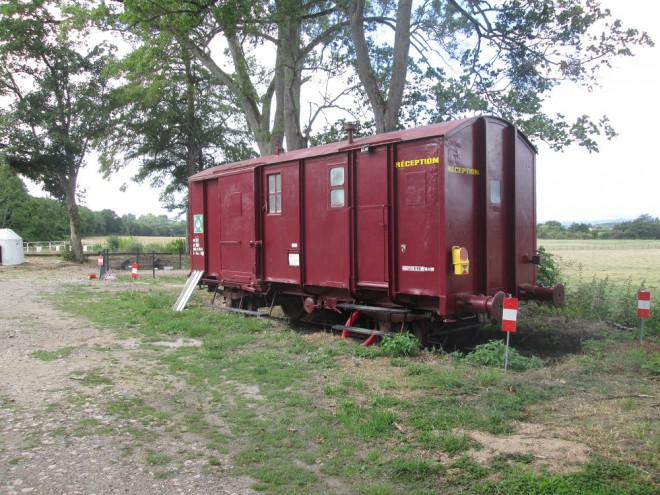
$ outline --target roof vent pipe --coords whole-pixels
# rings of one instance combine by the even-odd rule
[[[343,126],[343,131],[348,133],[348,143],[351,144],[353,143],[353,132],[358,129],[357,128],[357,123],[353,122],[345,122]]]

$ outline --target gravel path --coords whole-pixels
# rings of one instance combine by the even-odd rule
[[[29,258],[25,265],[0,268],[0,490],[1,494],[106,494],[119,493],[142,494],[252,494],[253,480],[233,475],[229,454],[208,449],[204,437],[181,431],[173,417],[186,413],[186,391],[182,384],[171,383],[161,388],[146,371],[158,365],[132,340],[120,339],[110,331],[95,327],[91,322],[56,311],[48,298],[63,284],[91,285],[86,275],[95,269],[53,261],[44,262]],[[154,411],[154,415],[143,414],[130,415],[132,405]],[[125,407],[124,414],[114,412],[113,408]]]

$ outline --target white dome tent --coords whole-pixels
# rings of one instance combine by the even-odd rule
[[[0,229],[0,265],[15,265],[24,263],[25,259],[24,260],[23,243],[22,238],[16,234],[12,229]]]

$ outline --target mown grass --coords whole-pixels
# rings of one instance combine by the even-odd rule
[[[253,477],[256,489],[264,493],[428,494],[433,493],[516,494],[594,493],[603,494],[649,494],[658,492],[659,440],[652,397],[657,397],[658,348],[654,340],[640,345],[629,335],[602,339],[588,346],[583,356],[565,358],[557,367],[505,373],[501,369],[472,364],[461,358],[427,350],[410,357],[392,357],[377,348],[362,348],[353,342],[322,334],[303,335],[276,323],[217,312],[193,304],[183,313],[170,310],[177,293],[155,283],[133,293],[117,284],[110,290],[69,287],[59,297],[62,308],[87,317],[125,337],[139,337],[146,345],[177,338],[200,340],[202,345],[170,349],[155,345],[144,349],[164,373],[184,381],[195,408],[160,410],[156,397],[107,402],[108,411],[119,417],[141,421],[171,422],[171,431],[190,431],[205,438],[209,447],[231,454],[235,472]],[[544,469],[531,454],[495,456],[480,464],[471,454],[484,448],[469,433],[475,430],[503,436],[515,432],[520,421],[561,426],[566,437],[584,443],[595,453],[590,460],[571,471]],[[160,466],[161,458],[146,457],[146,463]],[[221,433],[208,421],[224,425]],[[197,292],[197,301],[209,295]],[[163,463],[177,462],[169,457]]]
[[[660,287],[660,241],[656,240],[548,240],[538,240],[538,245],[543,247],[555,256],[565,281],[572,285],[598,280],[606,279],[615,284],[624,284],[628,283],[636,287],[643,285],[647,289],[657,291]]]
[[[557,272],[558,281],[564,282],[566,286],[566,302],[564,308],[558,313],[574,317],[609,322],[635,331],[639,337],[643,322],[646,335],[660,336],[660,311],[654,310],[654,302],[660,293],[660,241],[648,240],[539,240],[539,245],[543,246],[550,255]],[[647,290],[651,292],[652,306],[651,317],[643,321],[637,317],[638,290]]]

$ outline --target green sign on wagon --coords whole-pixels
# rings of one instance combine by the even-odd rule
[[[198,215],[194,215],[194,219],[193,223],[194,233],[203,233],[204,231],[204,227],[203,216],[204,215],[200,214]]]

